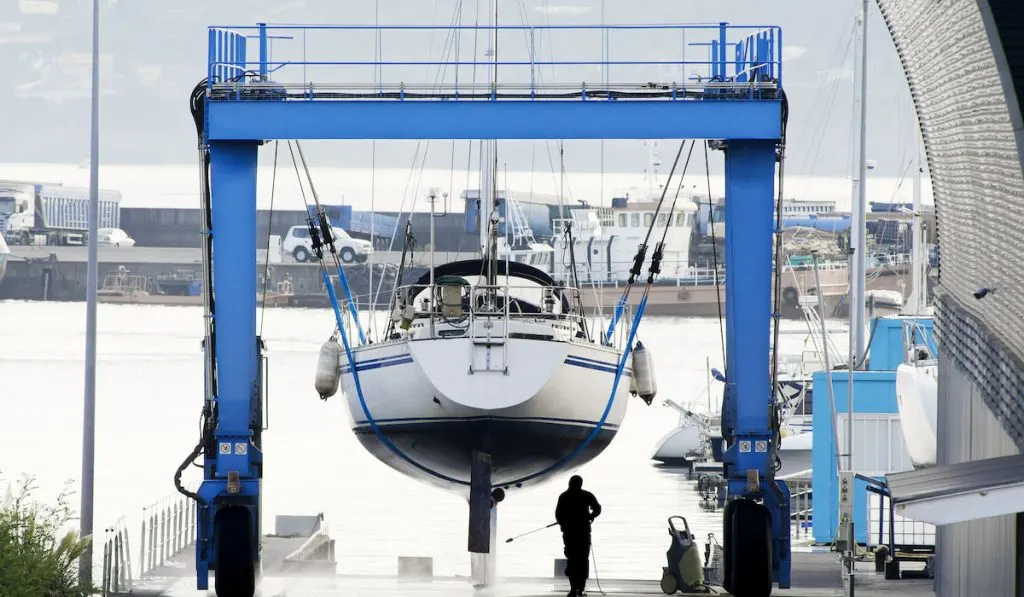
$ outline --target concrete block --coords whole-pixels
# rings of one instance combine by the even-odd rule
[[[563,558],[556,558],[554,561],[553,577],[556,578],[564,577],[566,576],[565,572],[567,564],[567,560]]]
[[[433,561],[432,557],[398,556],[398,576],[403,577],[433,577]]]

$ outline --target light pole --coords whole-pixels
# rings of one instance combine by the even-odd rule
[[[99,0],[93,0],[92,50],[90,177],[90,200],[88,212],[88,249],[85,376],[83,425],[82,486],[80,516],[80,537],[91,542],[79,561],[79,575],[81,584],[91,588],[92,580],[93,488],[95,451],[95,384],[96,362],[96,296],[97,290],[98,182],[99,138],[98,124],[99,68]]]

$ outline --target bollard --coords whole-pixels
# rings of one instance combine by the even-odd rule
[[[398,556],[398,577],[433,577],[433,561],[431,557]]]

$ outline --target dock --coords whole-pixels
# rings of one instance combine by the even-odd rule
[[[278,567],[279,562],[264,561],[264,575],[258,593],[265,597],[324,597],[360,595],[417,597],[422,596],[481,597],[495,595],[506,597],[547,597],[565,594],[569,588],[566,578],[532,578],[514,577],[500,578],[493,588],[479,590],[474,588],[469,577],[424,577],[340,574],[317,575],[281,572]],[[775,589],[771,595],[781,597],[840,597],[845,595],[840,574],[840,565],[837,554],[824,551],[795,552],[793,556],[793,587],[789,589]],[[886,580],[883,574],[875,572],[873,562],[860,562],[857,569],[855,591],[862,597],[882,597],[897,592],[903,597],[933,597],[933,580],[925,578]],[[181,577],[168,576],[139,583],[128,593],[108,593],[110,597],[125,595],[156,597],[205,597],[207,592],[195,590],[194,572],[183,566],[174,569]],[[595,578],[592,571],[588,586],[588,595],[606,594],[621,597],[635,597],[664,594],[657,580],[613,579]],[[272,539],[265,543],[266,555],[272,548],[280,554],[283,546]],[[709,593],[677,593],[677,595],[698,594],[728,595],[722,588],[712,586]],[[656,568],[664,562],[652,562],[652,579],[661,572]]]
[[[403,555],[400,547],[396,547],[395,575],[363,574],[335,558],[335,542],[346,538],[335,537],[323,515],[276,515],[274,532],[261,537],[263,573],[258,592],[262,597],[336,597],[355,595],[391,596],[548,597],[568,592],[567,579],[559,574],[563,562],[554,560],[551,577],[498,577],[494,587],[476,590],[468,576],[441,576],[433,574],[433,558]],[[117,525],[107,529],[103,548],[102,597],[207,597],[214,593],[195,590],[195,509],[192,501],[175,493],[142,510],[141,525],[126,525],[123,516]],[[840,555],[827,546],[809,544],[796,529],[792,535],[792,588],[773,590],[772,595],[779,597],[844,597]],[[887,597],[896,591],[903,597],[933,597],[933,580],[923,575],[924,562],[907,562],[901,569],[902,578],[889,580],[877,567],[871,550],[860,547],[855,576],[855,592],[862,597]],[[599,566],[592,563],[588,594],[633,597],[664,594],[659,585],[664,559],[650,562],[650,579],[601,578]],[[729,595],[721,587],[709,582],[709,592],[686,594]],[[631,548],[627,545],[600,544],[598,553]],[[141,526],[140,534],[129,533]]]
[[[202,256],[200,248],[130,247],[104,247],[98,248],[100,302],[128,304],[201,305]],[[7,265],[7,273],[0,281],[0,299],[56,301],[85,301],[87,266],[87,248],[80,246],[47,246],[13,245]],[[268,250],[259,248],[256,252],[258,294],[266,289],[268,306],[326,308],[330,306],[318,264],[314,262],[298,263],[290,256],[267,259]],[[343,266],[354,297],[361,308],[368,308],[373,294],[386,304],[394,287],[401,251],[377,251],[364,263],[347,264]],[[412,266],[407,263],[405,277],[406,283],[420,276],[428,265],[429,254],[413,253]],[[435,253],[437,261],[465,258],[468,253]],[[339,294],[338,272],[331,272],[331,277]]]

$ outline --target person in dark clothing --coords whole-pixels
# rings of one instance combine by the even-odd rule
[[[591,522],[602,513],[601,506],[592,493],[582,489],[582,478],[578,475],[574,475],[569,479],[568,489],[560,495],[556,506],[555,517],[562,532],[565,556],[567,561],[566,572],[571,587],[568,597],[586,596],[585,587],[589,574],[589,564],[591,548]]]

